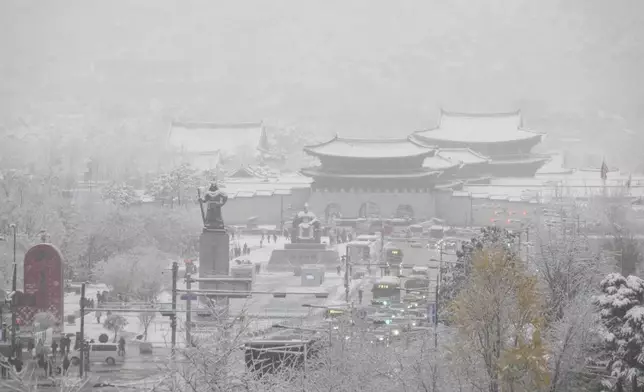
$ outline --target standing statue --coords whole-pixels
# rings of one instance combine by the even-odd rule
[[[212,183],[202,199],[199,194],[199,200],[202,210],[202,217],[205,229],[216,230],[224,230],[224,223],[221,209],[226,203],[228,198],[227,194],[219,189],[216,183]],[[207,206],[207,210],[204,215],[203,206],[204,202]]]

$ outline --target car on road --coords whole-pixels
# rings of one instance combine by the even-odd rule
[[[407,304],[399,303],[393,303],[388,306],[388,308],[389,310],[396,313],[404,313],[408,308]]]
[[[89,343],[89,359],[90,363],[104,363],[111,366],[122,363],[124,358],[118,354],[118,344],[112,343]],[[72,365],[77,366],[80,362],[80,348],[75,351],[70,360]]]

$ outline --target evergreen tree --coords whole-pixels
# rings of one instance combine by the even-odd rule
[[[610,273],[601,283],[601,293],[594,298],[595,305],[599,308],[601,320],[605,356],[612,379],[605,380],[604,385],[618,392],[624,391],[629,382],[633,391],[639,391],[638,387],[644,375],[644,280],[634,276],[624,277],[617,273]]]

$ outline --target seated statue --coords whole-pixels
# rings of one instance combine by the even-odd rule
[[[308,211],[308,203],[305,203],[303,211],[301,211],[293,218],[293,228],[292,243],[321,243],[321,223],[313,212]]]

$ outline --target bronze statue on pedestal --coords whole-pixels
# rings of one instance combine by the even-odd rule
[[[321,243],[321,222],[318,220],[316,215],[308,209],[308,203],[305,203],[303,211],[301,211],[294,217],[292,230],[291,241],[293,243]]]
[[[227,194],[219,189],[216,183],[212,183],[202,199],[199,190],[198,193],[204,227],[207,230],[225,230],[221,208],[226,204],[228,198]],[[207,206],[205,214],[203,206],[204,202]]]

